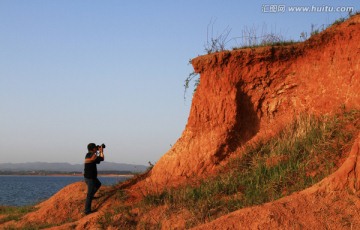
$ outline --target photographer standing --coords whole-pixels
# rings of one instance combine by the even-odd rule
[[[87,147],[88,148],[88,152],[85,157],[84,168],[84,175],[85,181],[87,185],[87,194],[84,213],[86,214],[86,215],[91,213],[91,204],[95,194],[101,186],[101,182],[98,180],[97,175],[97,164],[100,164],[101,161],[104,161],[104,155],[103,150],[105,147],[105,145],[98,146],[94,143],[90,143]]]

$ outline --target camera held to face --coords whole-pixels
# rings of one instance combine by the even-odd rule
[[[100,145],[95,146],[97,147],[97,149],[103,148],[101,149],[103,149],[107,148],[106,147],[104,143]]]

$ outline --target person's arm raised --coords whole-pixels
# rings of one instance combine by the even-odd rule
[[[97,156],[95,152],[90,158],[86,158],[85,161],[85,163],[90,163],[94,162],[97,158]]]

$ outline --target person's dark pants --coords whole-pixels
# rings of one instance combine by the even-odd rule
[[[85,178],[85,183],[87,184],[87,188],[88,188],[86,200],[85,207],[85,214],[87,214],[91,213],[91,205],[93,198],[95,194],[101,186],[101,183],[97,178],[93,179]]]

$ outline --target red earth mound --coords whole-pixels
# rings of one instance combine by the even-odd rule
[[[60,225],[66,222],[71,222],[71,220],[78,220],[83,216],[82,212],[86,195],[86,184],[82,182],[78,182],[67,186],[54,195],[49,199],[43,202],[36,206],[36,210],[24,216],[20,221],[16,222],[12,221],[5,224],[10,228],[15,226],[20,228],[25,227],[31,228],[31,226],[45,226]],[[97,205],[95,200],[95,206]]]

